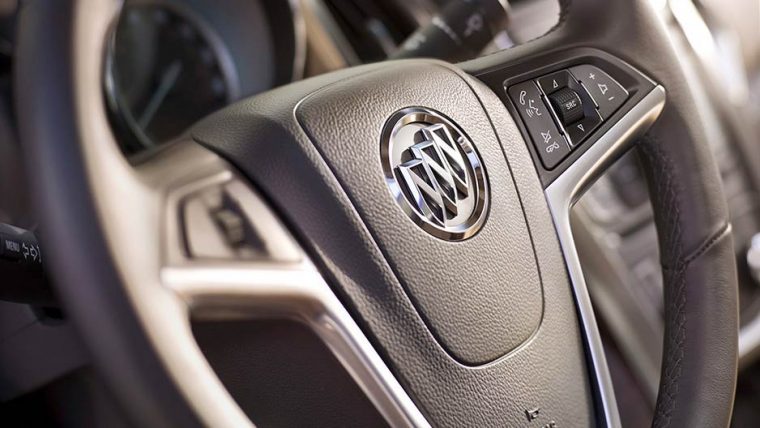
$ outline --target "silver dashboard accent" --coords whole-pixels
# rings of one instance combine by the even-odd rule
[[[643,134],[658,117],[664,106],[666,96],[663,86],[657,86],[615,124],[597,141],[546,188],[545,194],[554,222],[571,281],[580,319],[586,338],[587,351],[600,400],[601,410],[605,416],[606,427],[620,427],[621,423],[611,378],[594,312],[581,266],[570,223],[570,209],[585,191],[604,171],[630,148],[637,137]]]
[[[307,31],[305,19],[302,10],[302,2],[299,0],[288,0],[289,6],[293,20],[294,47],[292,81],[300,80],[304,77],[306,62],[307,36]]]
[[[738,365],[740,370],[748,366],[757,360],[758,355],[760,355],[760,316],[756,317],[741,327],[738,337],[738,357],[739,355]]]
[[[707,21],[703,12],[693,0],[667,0],[667,6],[707,76],[716,86],[720,87],[723,95],[733,105],[739,107],[751,102],[750,97],[750,81],[745,70],[747,69],[741,51],[740,40],[733,28],[716,25],[711,26],[707,23],[717,24],[717,20]]]
[[[747,264],[750,269],[751,274],[756,283],[760,283],[760,233],[755,233],[751,239],[749,247],[746,252],[746,260]]]
[[[760,316],[755,316],[740,328],[738,339],[738,353],[739,359],[738,363],[740,369],[748,366],[757,360],[758,355],[760,355]],[[760,283],[760,233],[756,233],[751,240],[750,247],[747,251],[746,256],[746,260],[752,276],[756,283]]]
[[[473,236],[485,222],[489,198],[488,182],[482,162],[469,138],[455,123],[440,113],[426,108],[413,107],[400,110],[392,115],[385,124],[381,139],[381,160],[386,182],[392,195],[402,210],[422,229],[439,238],[449,240],[461,240]]]

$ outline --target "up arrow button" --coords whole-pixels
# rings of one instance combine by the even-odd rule
[[[568,87],[574,80],[571,75],[567,70],[563,70],[541,77],[537,81],[544,93],[548,95],[555,92]]]

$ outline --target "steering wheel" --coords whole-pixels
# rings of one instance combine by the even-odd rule
[[[688,75],[649,0],[563,0],[560,23],[549,34],[520,46],[458,65],[425,59],[385,62],[348,69],[301,81],[234,104],[201,121],[185,137],[134,160],[122,155],[109,126],[102,87],[106,46],[122,4],[116,0],[31,0],[23,3],[19,27],[16,92],[21,137],[33,178],[48,262],[58,295],[92,355],[93,362],[129,416],[140,426],[245,426],[253,424],[332,424],[420,426],[617,426],[621,424],[610,375],[570,229],[569,210],[586,188],[615,160],[635,145],[639,147],[655,212],[664,276],[664,358],[653,426],[728,426],[737,374],[737,286],[729,221],[720,182]],[[296,396],[326,398],[317,410],[284,399],[249,403],[238,392],[258,383],[290,385],[294,394],[309,378],[267,380],[267,372],[245,380],[246,369],[265,353],[245,344],[245,336],[228,338],[251,353],[238,360],[232,384],[199,347],[191,320],[239,322],[246,319],[294,320],[336,361],[347,382]],[[305,350],[294,338],[290,355]]]

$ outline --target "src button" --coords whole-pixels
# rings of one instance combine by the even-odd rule
[[[582,102],[578,94],[573,90],[569,88],[563,88],[549,95],[549,98],[554,109],[563,125],[567,126],[583,118],[584,114]]]

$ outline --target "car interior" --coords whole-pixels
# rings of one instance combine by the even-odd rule
[[[760,419],[760,6],[759,0],[0,0],[0,427],[377,427],[755,427]]]

